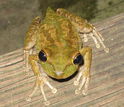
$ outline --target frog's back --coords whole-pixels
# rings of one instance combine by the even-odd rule
[[[78,50],[79,46],[79,43],[80,39],[76,30],[72,25],[70,21],[67,18],[60,16],[54,12],[54,11],[49,8],[47,10],[46,16],[40,28],[39,36],[38,41],[37,43],[41,43],[42,44],[38,44],[38,45],[40,49],[43,48],[51,46],[55,46],[59,48],[59,47],[64,48],[68,46],[69,47],[77,48]]]

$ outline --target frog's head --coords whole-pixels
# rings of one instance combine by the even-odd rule
[[[52,48],[53,48],[52,50],[50,46],[50,49],[48,48],[45,49],[40,51],[39,53],[39,57],[41,65],[45,73],[46,71],[47,75],[56,79],[64,79],[69,77],[75,73],[78,69],[79,66],[81,66],[79,65],[83,63],[83,58],[79,52],[80,51],[78,51],[75,49],[68,49],[67,47],[62,49],[59,49],[53,46]]]
[[[50,9],[48,9],[47,12],[46,16],[42,24],[41,28],[41,32],[39,37],[37,40],[37,45],[39,52],[39,59],[42,67],[44,71],[45,72],[50,76],[57,79],[64,79],[69,77],[75,73],[78,69],[79,65],[82,63],[83,59],[83,58],[79,52],[80,47],[79,45],[80,39],[78,34],[76,30],[68,19],[60,16]]]

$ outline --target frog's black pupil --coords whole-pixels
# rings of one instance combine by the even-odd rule
[[[47,58],[44,52],[42,51],[40,51],[39,54],[39,59],[44,62],[48,59]]]
[[[78,57],[77,55],[73,61],[74,64],[79,64],[79,65],[83,64],[83,58],[81,54],[78,55]]]

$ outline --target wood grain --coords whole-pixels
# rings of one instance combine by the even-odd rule
[[[103,36],[105,38],[105,42],[106,46],[110,48],[110,52],[111,53],[107,54],[102,50],[104,49],[96,49],[92,39],[90,39],[88,43],[84,44],[93,47],[93,59],[91,72],[92,74],[89,90],[89,92],[87,96],[79,95],[75,95],[73,91],[77,88],[73,86],[73,83],[74,79],[71,80],[67,82],[61,83],[54,81],[50,79],[49,80],[58,90],[58,94],[52,94],[49,88],[45,86],[45,90],[47,97],[51,103],[50,107],[104,107],[124,107],[124,15],[123,13],[116,16],[107,19],[101,22],[95,23],[95,25],[98,30]],[[32,71],[30,71],[27,75],[23,67],[24,65],[23,53],[23,49],[19,49],[1,56],[0,57],[0,107],[44,107],[43,100],[42,96],[39,90],[37,92],[35,96],[33,97],[31,102],[26,102],[25,99],[30,92],[33,88],[34,83],[35,79]]]

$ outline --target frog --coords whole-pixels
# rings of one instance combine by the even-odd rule
[[[52,93],[57,93],[57,89],[49,82],[49,78],[47,77],[50,77],[57,80],[65,79],[71,76],[77,71],[79,71],[78,75],[74,81],[73,85],[77,86],[78,87],[75,91],[75,95],[76,94],[82,93],[83,95],[87,95],[87,93],[91,76],[91,72],[92,52],[92,48],[89,46],[84,46],[84,42],[88,42],[88,38],[92,38],[95,43],[96,47],[99,48],[102,46],[105,52],[109,54],[109,48],[106,48],[106,47],[103,42],[104,40],[103,36],[97,31],[95,27],[86,20],[62,8],[59,8],[55,11],[49,7],[48,6],[45,17],[42,21],[40,16],[35,17],[30,25],[25,37],[24,45],[24,49],[25,71],[28,72],[32,70],[36,79],[35,82],[34,88],[30,95],[26,98],[27,101],[31,101],[31,99],[36,92],[39,87],[42,93],[45,105],[50,105],[50,103],[47,98],[44,89],[44,85],[46,85],[51,89]]]

